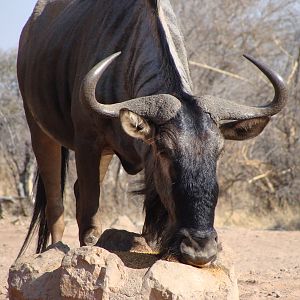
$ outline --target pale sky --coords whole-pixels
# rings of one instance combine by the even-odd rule
[[[0,0],[0,49],[4,50],[8,50],[13,48],[17,48],[20,34],[22,29],[30,15],[32,11],[37,0]],[[300,9],[300,4],[295,1],[295,9]]]
[[[6,50],[18,47],[18,42],[21,31],[32,11],[37,0],[0,0],[0,49]]]

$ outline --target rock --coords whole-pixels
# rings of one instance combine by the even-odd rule
[[[135,300],[190,299],[238,299],[237,281],[235,277],[233,265],[230,256],[224,247],[216,261],[210,267],[198,268],[180,263],[163,260],[158,260],[158,256],[153,253],[142,237],[134,233],[112,229],[105,231],[98,244],[106,248],[94,247],[83,247],[68,251],[61,251],[57,246],[40,255],[25,258],[10,269],[10,284],[9,284],[11,299],[72,299],[76,300],[83,299]]]
[[[82,247],[71,251],[63,259],[61,267],[61,271],[60,288],[62,299],[110,299],[110,295],[117,294],[126,277],[124,269],[124,264],[118,256],[102,248],[96,247]]]
[[[161,260],[156,262],[145,275],[142,289],[142,294],[148,297],[144,299],[156,300],[171,299],[185,300],[183,299],[219,299],[226,299],[230,300],[239,299],[238,293],[237,280],[234,273],[234,269],[232,264],[228,263],[227,257],[222,254],[214,265],[207,267],[199,268],[174,262],[164,261]]]
[[[122,230],[113,229],[109,229],[104,231],[97,244],[97,246],[101,247],[108,250],[112,252],[117,251],[129,251],[136,252],[151,253],[152,249],[148,245],[143,237],[139,234]]]
[[[19,258],[11,267],[9,271],[8,286],[9,284],[9,300],[18,300],[55,299],[59,299],[59,291],[58,289],[60,277],[60,268],[62,260],[66,253],[70,250],[69,247],[60,242],[49,247],[48,250],[41,254],[36,254],[31,256]]]

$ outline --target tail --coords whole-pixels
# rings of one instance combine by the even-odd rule
[[[36,253],[40,253],[46,250],[50,234],[47,223],[45,212],[47,202],[43,180],[38,171],[35,182],[36,189],[35,202],[34,206],[32,219],[25,240],[17,257],[18,258],[24,254],[29,245],[31,241],[33,236],[38,228],[38,239],[37,244]],[[69,150],[61,146],[61,193],[63,198],[65,188],[66,176],[68,168],[69,154]]]

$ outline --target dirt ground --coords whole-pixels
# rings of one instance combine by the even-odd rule
[[[233,250],[236,270],[240,293],[240,299],[272,299],[279,298],[283,299],[296,300],[300,299],[300,231],[254,231],[246,229],[230,229],[223,228],[218,229],[220,240],[227,245]],[[7,283],[6,285],[8,271],[9,267],[13,262],[24,238],[28,224],[28,220],[0,220],[0,299],[6,299]],[[77,237],[77,227],[75,221],[68,221],[64,242],[68,244],[72,247],[78,246]]]

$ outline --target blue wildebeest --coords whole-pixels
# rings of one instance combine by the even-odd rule
[[[33,149],[37,160],[39,173],[34,211],[28,234],[20,253],[24,251],[35,228],[39,226],[37,253],[44,250],[50,233],[54,244],[62,239],[64,228],[62,196],[68,149],[75,150],[78,179],[74,187],[76,198],[76,216],[79,228],[80,245],[94,245],[102,233],[99,218],[99,205],[100,185],[113,154],[118,156],[125,170],[132,175],[145,169],[145,220],[143,232],[148,241],[155,240],[160,247],[161,253],[174,255],[183,262],[195,265],[203,265],[214,259],[217,253],[217,234],[214,228],[214,213],[218,195],[218,185],[216,177],[216,164],[225,139],[243,140],[257,136],[267,124],[271,116],[279,112],[286,103],[287,93],[282,79],[265,65],[247,56],[269,79],[274,86],[275,94],[273,101],[263,107],[252,107],[236,104],[230,101],[210,96],[194,97],[185,48],[169,0],[117,0],[39,0],[21,35],[18,59],[18,77],[26,114],[31,133]]]

